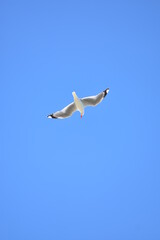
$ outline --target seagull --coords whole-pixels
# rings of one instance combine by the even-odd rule
[[[94,96],[91,96],[83,98],[78,98],[78,97],[75,92],[72,92],[73,97],[74,101],[61,110],[53,113],[47,116],[48,118],[61,119],[67,118],[71,116],[75,111],[79,111],[81,115],[81,119],[84,114],[84,108],[88,106],[95,106],[97,105],[105,98],[109,91],[109,88],[107,88],[107,89],[98,94]]]

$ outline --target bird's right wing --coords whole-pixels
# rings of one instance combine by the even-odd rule
[[[108,93],[109,92],[109,88],[107,88],[107,89],[97,95],[88,97],[82,98],[81,99],[82,102],[84,107],[89,106],[95,106],[101,102]]]
[[[55,119],[59,118],[61,119],[69,117],[77,110],[74,102],[73,102],[61,110],[51,114],[46,117],[51,118],[55,118]]]

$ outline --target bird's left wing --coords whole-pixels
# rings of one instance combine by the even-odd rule
[[[77,110],[74,102],[73,102],[61,110],[47,116],[49,118],[53,118],[57,119],[58,118],[62,119],[65,118],[70,117],[73,113],[74,112]]]
[[[107,89],[97,95],[83,98],[79,99],[82,101],[84,107],[89,106],[95,106],[101,102],[108,93],[109,92],[109,88],[107,88]]]

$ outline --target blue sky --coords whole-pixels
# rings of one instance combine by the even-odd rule
[[[160,5],[159,1],[9,1],[5,0],[0,3],[1,36],[0,41],[1,54],[0,59],[1,69],[0,73],[1,85],[0,89],[1,121],[0,152],[0,240],[41,240],[45,239],[70,240],[107,240],[141,240],[160,239],[160,100]],[[87,108],[82,119],[77,111],[72,117],[65,120],[46,119],[47,115],[64,107],[72,101],[72,90],[80,97],[97,94],[108,87],[110,92],[103,102],[95,108]]]

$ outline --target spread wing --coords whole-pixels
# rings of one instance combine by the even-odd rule
[[[51,118],[55,118],[55,119],[59,118],[61,119],[69,117],[77,110],[74,102],[73,102],[61,110],[51,114],[46,117]]]
[[[95,106],[101,102],[108,93],[109,92],[109,88],[107,88],[107,89],[97,95],[88,97],[82,98],[81,99],[82,102],[84,107],[89,106]]]

